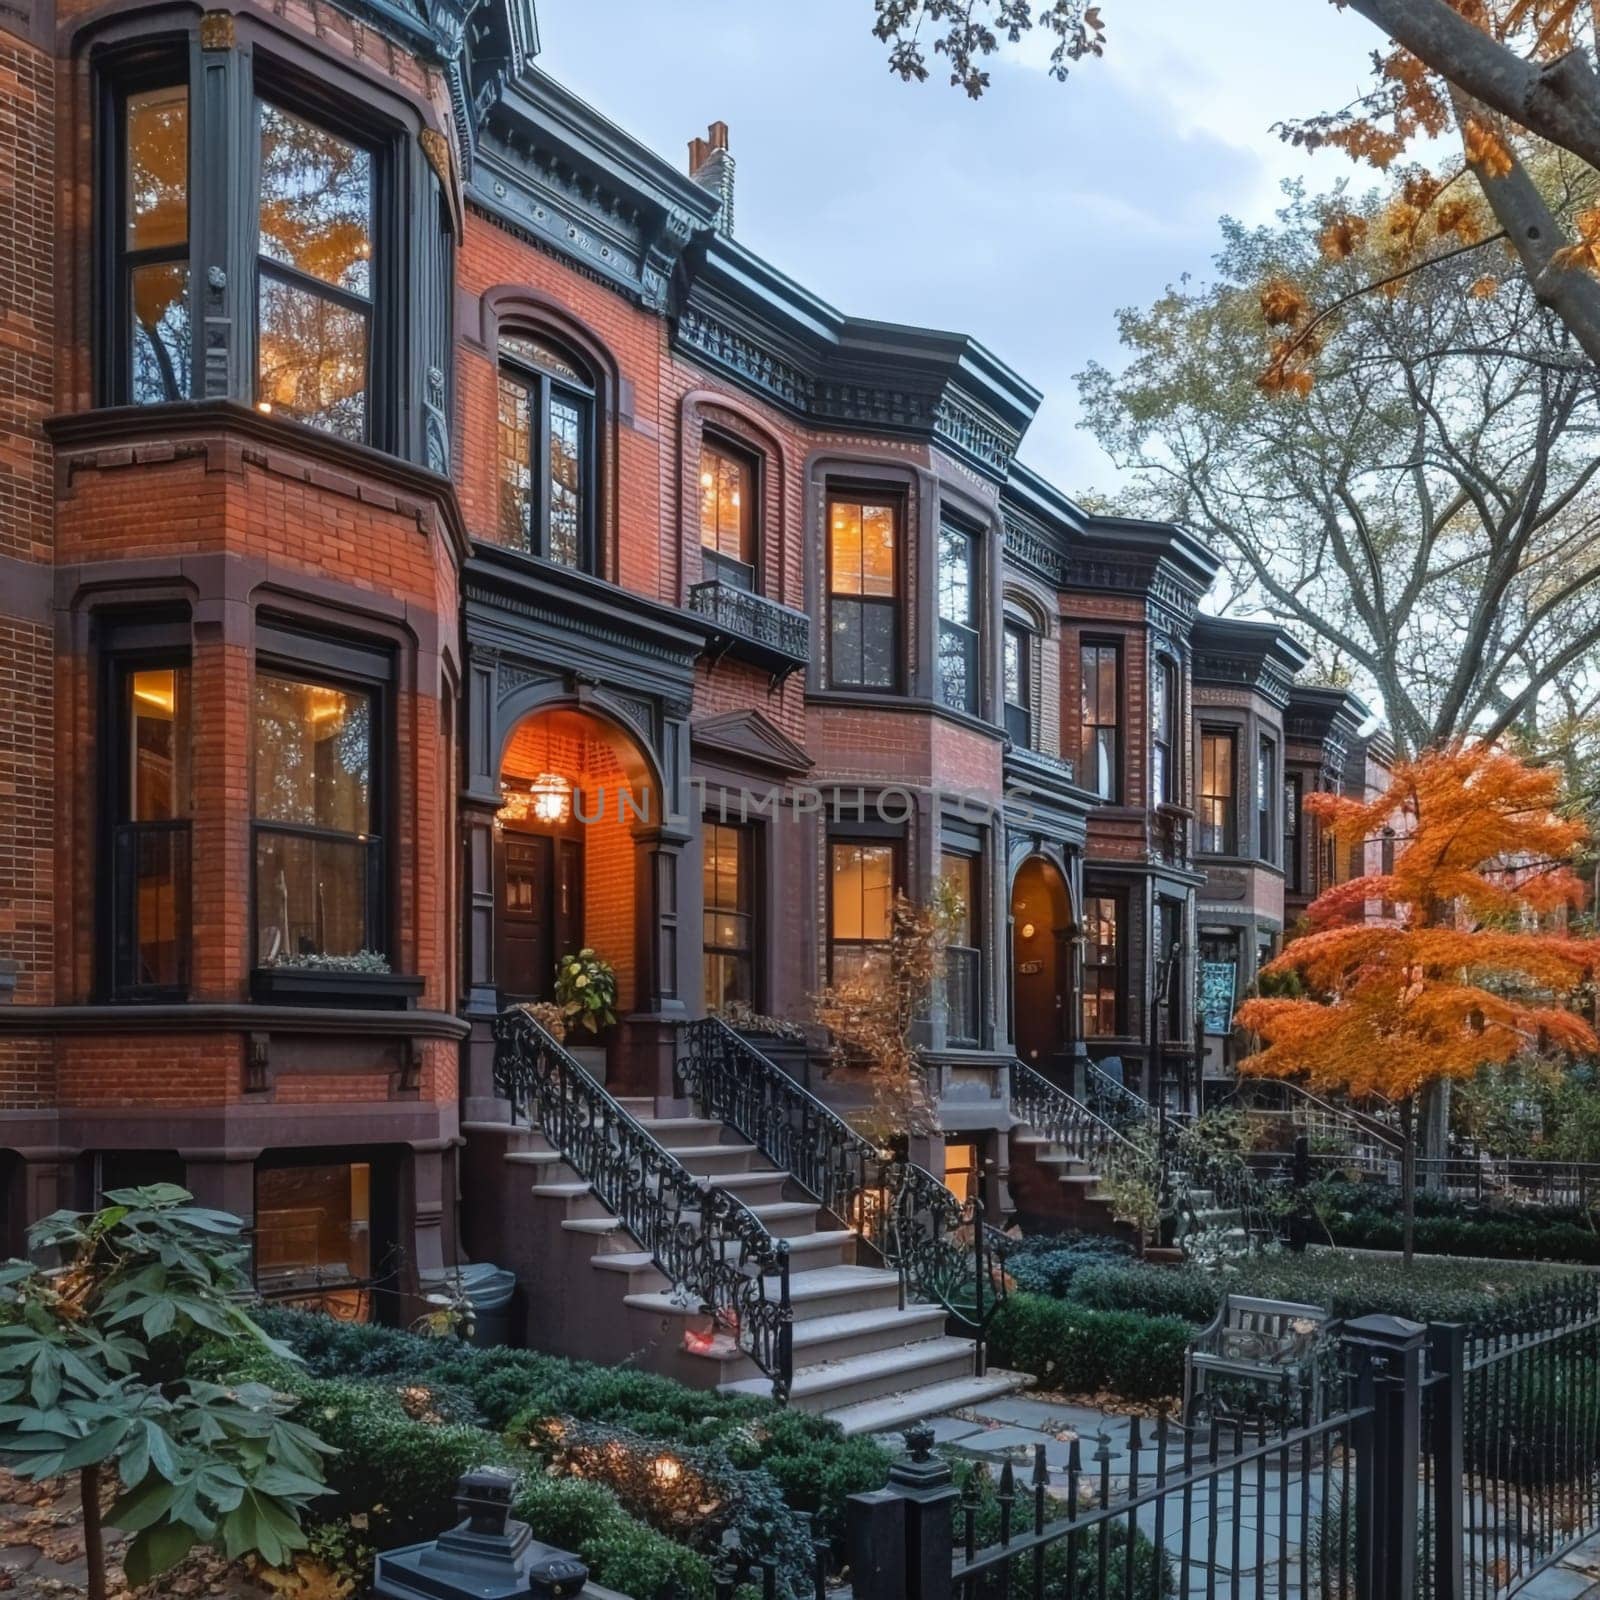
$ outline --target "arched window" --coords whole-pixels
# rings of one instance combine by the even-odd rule
[[[551,342],[532,334],[502,334],[499,341],[498,434],[500,541],[506,545],[579,570],[596,571],[595,502],[595,420],[597,385],[582,363]]]

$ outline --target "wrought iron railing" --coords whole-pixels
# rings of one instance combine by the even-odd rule
[[[1381,1116],[1334,1104],[1320,1098],[1292,1082],[1255,1080],[1241,1083],[1235,1096],[1244,1114],[1270,1132],[1272,1122],[1287,1120],[1294,1132],[1306,1134],[1315,1157],[1337,1156],[1369,1172],[1381,1174],[1389,1162],[1398,1162],[1403,1143],[1400,1132]]]
[[[1254,1172],[1242,1152],[1212,1145],[1190,1120],[1168,1115],[1163,1108],[1157,1120],[1162,1192],[1179,1217],[1175,1242],[1192,1254],[1196,1237],[1211,1230],[1216,1219],[1237,1216],[1239,1229],[1248,1243],[1263,1242],[1277,1235],[1276,1217],[1285,1208],[1279,1204],[1278,1191],[1287,1189],[1287,1174],[1282,1183],[1271,1182]],[[1198,1195],[1210,1195],[1210,1205],[1200,1205]]]
[[[714,578],[692,585],[688,592],[688,610],[710,621],[723,637],[724,646],[737,649],[740,644],[752,646],[775,659],[772,664],[804,665],[810,658],[811,625],[809,615],[721,578]]]
[[[727,1191],[699,1181],[594,1079],[525,1009],[511,1008],[496,1018],[495,1088],[512,1106],[513,1119],[526,1115],[655,1261],[678,1292],[689,1294],[772,1381],[775,1400],[786,1401],[793,1379],[789,1243],[773,1236],[744,1203]]]
[[[1119,1079],[1111,1076],[1093,1063],[1085,1061],[1084,1065],[1085,1083],[1084,1104],[1099,1117],[1124,1132],[1132,1126],[1151,1124],[1154,1119],[1150,1103]]]
[[[979,1374],[984,1370],[986,1329],[1005,1294],[1004,1260],[1010,1242],[987,1222],[981,1194],[962,1202],[931,1173],[907,1160],[902,1150],[878,1148],[785,1073],[719,1017],[707,1017],[685,1025],[677,1070],[680,1084],[701,1115],[728,1123],[870,1246],[899,1277],[901,1306],[915,1299],[938,1303],[976,1342]]]
[[[1137,1153],[1134,1145],[1116,1124],[1053,1083],[1024,1062],[1013,1059],[1010,1072],[1010,1096],[1012,1113],[1033,1129],[1058,1144],[1074,1159],[1103,1169],[1113,1158],[1132,1159]],[[1106,1077],[1108,1085],[1116,1082]]]

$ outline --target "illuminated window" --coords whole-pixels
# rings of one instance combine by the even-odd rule
[[[502,335],[498,396],[499,542],[569,567],[593,571],[595,560],[593,532],[594,385],[577,363],[545,342],[531,337]]]
[[[1083,767],[1079,782],[1104,801],[1117,801],[1120,793],[1120,750],[1119,705],[1120,647],[1114,643],[1085,642],[1080,649],[1081,705],[1081,730],[1080,747]]]
[[[979,859],[976,855],[947,851],[941,855],[941,875],[949,900],[951,919],[946,938],[944,982],[947,1042],[954,1044],[978,1044],[980,1037],[981,964],[980,935],[982,908],[979,899]]]
[[[359,690],[262,669],[255,680],[254,869],[257,963],[264,968],[309,956],[345,956],[382,946],[375,908],[381,886],[381,842],[373,826],[374,696]]]
[[[945,1185],[956,1198],[964,1204],[976,1194],[979,1175],[977,1147],[974,1143],[952,1143],[945,1146]]]
[[[356,443],[368,440],[374,300],[373,222],[375,185],[373,152],[268,102],[257,105],[259,133],[259,234],[257,266],[257,400],[262,409],[285,415]]]
[[[334,1163],[261,1168],[256,1174],[255,1269],[257,1288],[268,1294],[364,1281],[372,1276],[372,1221],[371,1166],[366,1162]]]
[[[830,977],[836,984],[886,976],[889,962],[896,861],[894,844],[836,841],[830,845]]]
[[[1082,1017],[1084,1037],[1110,1036],[1119,1033],[1121,948],[1119,933],[1119,905],[1114,895],[1092,894],[1085,899]]]
[[[187,86],[179,84],[127,93],[122,102],[123,154],[118,289],[125,329],[116,396],[136,405],[189,399],[192,391],[192,354],[189,291],[189,110]]]
[[[896,499],[834,498],[829,500],[829,681],[833,687],[892,690],[898,682],[898,557],[900,505]]]
[[[754,1004],[752,831],[749,826],[706,821],[703,829],[703,964],[706,1008],[718,1012],[731,1003]]]
[[[112,835],[112,986],[119,999],[182,996],[189,982],[190,827],[192,768],[190,753],[190,674],[187,665],[130,665],[117,672],[119,769],[116,775]]]
[[[1235,736],[1229,731],[1203,731],[1201,738],[1201,766],[1199,788],[1199,850],[1204,853],[1230,855],[1236,852],[1236,815],[1234,782]]]
[[[757,589],[755,524],[756,502],[755,468],[750,458],[708,441],[702,444],[700,463],[700,525],[704,576],[718,579],[743,589]]]

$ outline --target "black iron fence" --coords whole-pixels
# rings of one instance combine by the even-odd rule
[[[934,1453],[932,1429],[911,1430],[886,1489],[852,1497],[848,1530],[850,1592],[858,1600],[1429,1600],[1507,1600],[1600,1528],[1600,1279],[1586,1276],[1519,1303],[1499,1322],[1472,1329],[1372,1315],[1343,1325],[1331,1382],[1264,1397],[1245,1413],[1116,1419],[1118,1430],[1039,1445],[992,1477],[987,1464]]]

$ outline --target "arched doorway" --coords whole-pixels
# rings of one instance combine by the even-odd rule
[[[1042,855],[1029,856],[1017,870],[1012,889],[1012,921],[1014,1042],[1019,1059],[1043,1072],[1062,1062],[1072,1036],[1072,909],[1068,884],[1058,865]]]
[[[618,1015],[639,1005],[640,877],[636,862],[640,843],[660,825],[660,789],[644,756],[630,736],[610,720],[578,707],[557,706],[530,713],[517,723],[506,740],[499,773],[503,803],[495,819],[495,981],[502,1004],[553,999],[559,958],[585,947],[591,947],[616,970]]]

